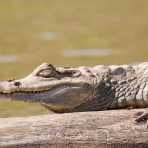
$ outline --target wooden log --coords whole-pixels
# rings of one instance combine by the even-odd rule
[[[0,147],[7,148],[11,147],[12,148],[48,148],[46,147],[55,148],[115,148],[148,148],[148,130],[146,127],[146,123],[142,123],[138,124],[134,122],[134,114],[140,111],[144,111],[144,109],[133,109],[131,110],[113,110],[93,112],[70,113],[64,114],[59,114],[43,115],[30,117],[8,118],[0,118]]]

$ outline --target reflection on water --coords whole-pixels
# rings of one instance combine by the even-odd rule
[[[54,32],[41,32],[40,34],[40,38],[43,40],[51,40],[56,38],[56,33]]]
[[[64,56],[69,57],[75,57],[88,56],[86,57],[95,56],[108,56],[112,55],[112,50],[108,49],[78,49],[80,50],[74,49],[68,49],[70,50],[65,50],[64,52]]]
[[[17,56],[13,55],[0,55],[0,62],[4,63],[4,62],[8,63],[6,62],[13,62],[17,61],[18,57],[17,59]]]

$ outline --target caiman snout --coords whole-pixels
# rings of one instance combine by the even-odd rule
[[[1,81],[0,84],[0,93],[12,93],[17,90],[18,86],[20,86],[20,81],[19,83],[14,81],[9,82],[11,81]]]

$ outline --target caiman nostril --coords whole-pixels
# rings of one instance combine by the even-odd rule
[[[14,83],[15,86],[20,86],[21,84],[21,82],[17,82],[19,81],[15,82]]]

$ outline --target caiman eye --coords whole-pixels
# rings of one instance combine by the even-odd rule
[[[44,69],[42,69],[37,73],[37,77],[38,76],[46,78],[54,77],[56,73],[56,72],[55,68],[51,65],[48,65],[48,67]]]

